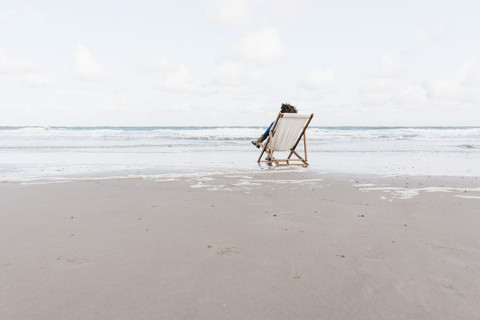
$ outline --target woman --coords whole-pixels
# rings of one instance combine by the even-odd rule
[[[275,122],[272,122],[265,132],[257,139],[250,142],[259,149],[261,145],[261,144],[269,135],[271,129],[274,123]],[[297,113],[297,108],[292,105],[284,103],[281,106],[281,108],[280,112],[283,113]]]

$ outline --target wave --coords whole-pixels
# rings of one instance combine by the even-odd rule
[[[0,150],[4,151],[11,150],[56,150],[119,149],[149,150],[174,147],[181,148],[235,148],[239,149],[252,147],[248,142],[264,132],[265,127],[255,127],[0,127]],[[310,127],[307,132],[307,138],[310,148],[315,149],[354,151],[384,150],[388,151],[397,150],[458,151],[479,152],[478,141],[480,141],[480,127]]]

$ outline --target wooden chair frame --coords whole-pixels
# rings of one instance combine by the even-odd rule
[[[305,133],[314,115],[313,112],[309,117],[294,145],[290,150],[289,156],[285,159],[278,159],[274,157],[275,150],[271,150],[270,145],[270,140],[274,137],[276,128],[279,121],[284,115],[283,113],[279,113],[275,122],[270,131],[269,135],[266,140],[262,145],[262,151],[258,159],[258,163],[266,162],[270,164],[274,163],[278,166],[300,165],[305,167],[308,166],[306,139],[306,135]],[[304,144],[304,158],[297,152],[295,150],[303,137]],[[262,160],[262,157],[265,152],[271,160]],[[294,162],[302,162],[300,163],[289,163],[293,161]],[[292,159],[293,154],[297,157]]]

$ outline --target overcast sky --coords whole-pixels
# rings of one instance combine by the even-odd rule
[[[70,126],[123,125],[173,126],[178,125],[264,125],[272,121],[282,102],[292,103],[302,112],[315,112],[314,125],[480,125],[480,1],[384,1],[294,1],[290,0],[134,1],[0,1],[0,126],[17,125],[66,125]]]

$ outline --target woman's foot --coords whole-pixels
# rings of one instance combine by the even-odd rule
[[[255,140],[251,141],[252,144],[258,148],[260,148],[261,144],[260,146],[260,142],[257,141],[259,140]]]
[[[266,137],[262,135],[258,139],[251,141],[252,144],[258,148],[259,148],[263,145],[260,144],[266,139]]]

